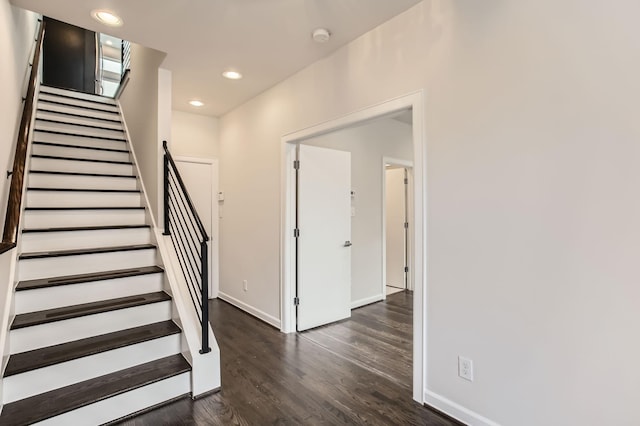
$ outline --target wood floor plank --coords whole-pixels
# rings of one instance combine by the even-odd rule
[[[372,355],[387,365],[394,363],[400,352],[405,360],[411,358],[411,317],[412,295],[403,293],[387,297],[387,301],[354,310],[352,319],[321,328],[324,338],[334,333],[343,343],[328,347],[320,345],[304,333],[285,334],[224,302],[217,300],[210,301],[211,322],[221,353],[222,391],[195,401],[184,399],[120,423],[127,426],[152,425],[327,425],[423,425],[446,426],[457,424],[412,401],[410,363],[408,367],[409,373],[402,376],[403,384],[377,373],[352,356],[362,357],[362,352],[353,352],[345,342],[354,342],[375,352],[376,343],[384,342],[388,350]],[[388,348],[395,343],[399,346],[395,351]],[[403,337],[397,338],[398,328]],[[352,334],[349,340],[349,328]]]

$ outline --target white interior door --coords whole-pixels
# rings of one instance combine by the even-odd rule
[[[210,273],[209,286],[209,298],[218,298],[219,280],[219,271],[218,220],[219,216],[217,199],[218,189],[218,165],[217,160],[182,157],[177,157],[175,161],[190,197],[210,238],[209,247],[209,269]]]
[[[385,217],[386,271],[386,285],[398,288],[406,288],[406,282],[405,277],[406,255],[405,250],[406,246],[405,233],[406,210],[405,187],[404,181],[406,172],[404,168],[392,168],[385,171],[386,178],[385,187]]]
[[[299,145],[298,195],[297,224],[300,234],[297,240],[297,295],[299,302],[297,313],[297,326],[300,331],[337,321],[350,316],[351,282],[351,256],[350,252],[351,226],[350,208],[351,176],[351,160],[349,152],[335,150],[304,145]]]

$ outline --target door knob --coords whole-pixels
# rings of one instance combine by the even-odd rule
[[[351,241],[345,241],[344,246],[344,247],[348,247],[352,246],[352,245]]]

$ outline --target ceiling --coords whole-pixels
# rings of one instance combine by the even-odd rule
[[[172,71],[173,83],[173,105],[175,109],[215,116],[221,115],[255,96],[422,0],[137,0],[11,0],[13,4],[78,26],[113,35],[167,53],[163,67]],[[112,10],[124,19],[124,25],[119,28],[106,27],[90,18],[90,11],[100,8]],[[318,27],[328,28],[333,35],[327,44],[313,43],[310,33]],[[221,73],[228,68],[239,70],[245,77],[241,80],[233,81],[222,78]],[[190,99],[199,99],[206,105],[198,109],[187,104]]]

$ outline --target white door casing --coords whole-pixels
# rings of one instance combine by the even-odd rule
[[[427,383],[428,379],[427,362],[427,265],[427,172],[427,142],[424,119],[425,103],[425,95],[423,91],[418,91],[365,107],[334,119],[283,135],[281,139],[281,305],[281,331],[285,333],[295,332],[296,309],[294,304],[295,288],[295,239],[292,231],[295,225],[295,188],[294,171],[291,165],[295,157],[295,145],[306,139],[314,137],[408,109],[412,109],[413,155],[414,163],[409,178],[411,191],[409,195],[409,208],[413,222],[410,226],[410,239],[409,285],[414,291],[413,340],[413,376],[412,393],[413,399],[419,403],[424,403],[428,396]]]
[[[300,166],[298,173],[298,222],[297,227],[300,233],[297,243],[298,258],[297,273],[297,293],[299,300],[297,319],[297,327],[300,331],[334,322],[349,317],[351,313],[351,213],[351,154],[348,152],[299,144],[298,158]]]
[[[219,217],[217,197],[218,191],[218,160],[187,157],[175,157],[176,164],[194,205],[210,238],[209,247],[209,269],[210,273],[209,286],[209,298],[217,298],[219,289],[219,236],[218,227]]]

